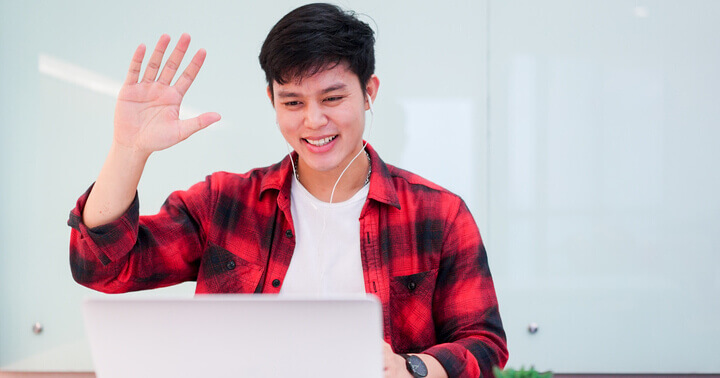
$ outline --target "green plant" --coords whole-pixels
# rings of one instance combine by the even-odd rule
[[[493,371],[495,378],[553,378],[553,372],[538,372],[532,366],[528,371],[523,367],[519,370],[508,369],[502,370],[498,367],[494,367]]]

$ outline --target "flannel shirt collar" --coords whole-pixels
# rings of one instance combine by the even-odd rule
[[[387,204],[400,209],[400,205],[397,194],[389,168],[382,160],[369,143],[365,148],[370,157],[372,171],[370,179],[368,198]],[[259,199],[266,190],[277,190],[279,194],[278,200],[284,202],[290,198],[290,194],[293,172],[292,164],[290,159],[287,155],[283,160],[270,168],[266,175],[262,177]],[[293,151],[292,154],[294,162],[298,159],[297,153]]]

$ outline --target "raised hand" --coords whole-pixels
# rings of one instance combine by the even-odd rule
[[[83,210],[83,221],[88,228],[106,224],[117,219],[126,211],[134,198],[136,190],[147,160],[152,152],[167,148],[185,139],[197,131],[219,120],[221,115],[214,113],[205,113],[195,118],[184,120],[179,120],[179,110],[183,97],[194,80],[202,65],[206,55],[202,49],[197,52],[188,66],[173,85],[170,85],[186,52],[190,41],[190,35],[183,34],[159,75],[158,71],[170,39],[167,35],[161,36],[148,62],[141,81],[140,76],[145,49],[145,45],[140,45],[134,53],[128,74],[119,94],[115,112],[113,141],[108,155]]]
[[[198,131],[218,121],[221,115],[215,113],[205,113],[193,118],[185,120],[179,120],[179,109],[184,96],[200,70],[206,56],[205,49],[199,49],[173,86],[171,83],[181,63],[190,43],[190,35],[183,34],[158,76],[158,72],[170,40],[168,35],[161,36],[148,62],[141,80],[140,77],[142,63],[146,48],[141,44],[134,53],[126,79],[119,93],[115,111],[114,126],[114,143],[120,147],[127,148],[146,155],[173,146]]]

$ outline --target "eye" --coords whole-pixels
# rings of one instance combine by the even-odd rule
[[[300,105],[302,103],[299,101],[290,101],[283,103],[284,106],[289,107],[296,107]]]
[[[325,101],[329,102],[334,102],[339,101],[344,98],[342,97],[344,96],[332,96],[325,99]]]

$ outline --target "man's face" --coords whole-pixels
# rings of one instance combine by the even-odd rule
[[[311,175],[319,172],[339,175],[362,147],[362,138],[365,122],[365,112],[368,107],[367,99],[360,85],[358,77],[343,64],[338,64],[332,68],[320,71],[314,75],[283,84],[273,83],[274,100],[268,91],[276,111],[277,121],[281,132],[286,140],[299,155],[299,166],[304,175]],[[379,83],[377,77],[373,76],[366,87],[367,93],[374,98]]]

